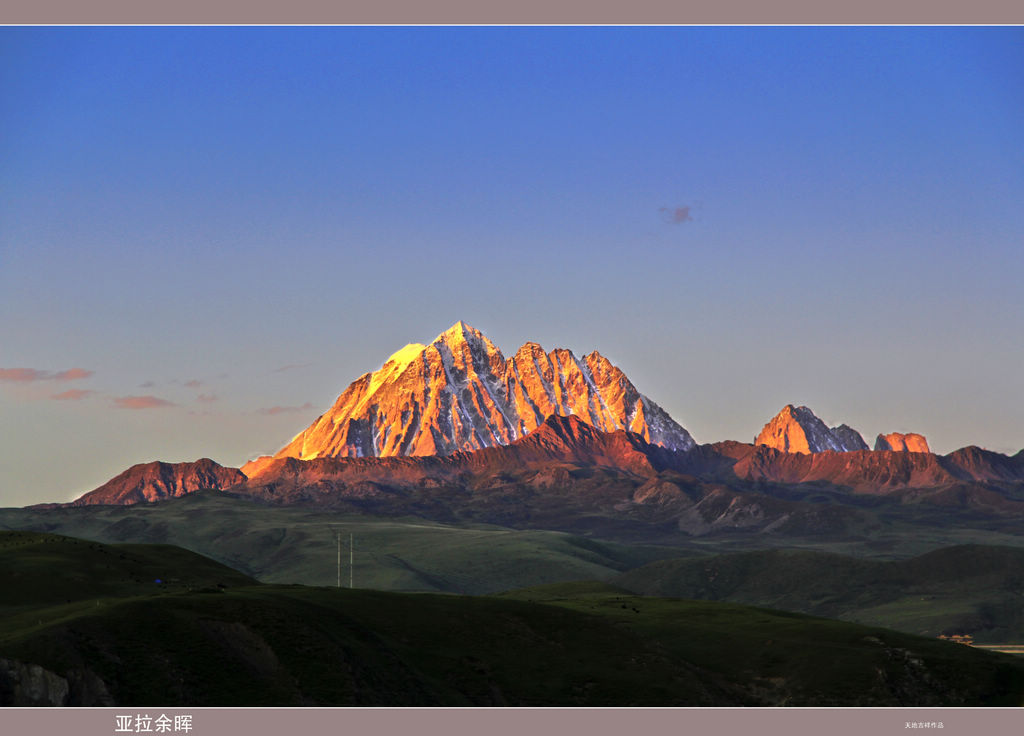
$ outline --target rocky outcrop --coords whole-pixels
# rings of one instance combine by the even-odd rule
[[[30,706],[62,706],[67,704],[69,689],[67,680],[36,664],[30,664],[8,659],[0,659],[0,705],[19,707]]]
[[[870,448],[859,432],[845,424],[842,424],[836,427],[832,427],[830,431],[843,448],[843,451],[852,451],[867,450]]]
[[[104,682],[94,673],[88,670],[73,669],[63,677],[36,664],[20,662],[16,660],[0,658],[0,706],[13,707],[108,706],[116,705]]]
[[[783,452],[811,454],[827,451],[845,452],[869,449],[859,433],[844,424],[831,429],[806,406],[796,407],[788,404],[771,420],[765,425],[755,440],[755,445],[764,445]]]
[[[874,449],[880,451],[918,452],[929,453],[930,449],[925,437],[919,434],[911,433],[907,434],[897,433],[892,433],[886,435],[880,434],[877,436]]]
[[[333,407],[272,457],[308,460],[327,457],[445,456],[455,452],[507,445],[537,429],[548,416],[573,416],[602,432],[625,430],[641,435],[648,442],[675,450],[688,450],[695,444],[689,433],[656,404],[639,392],[624,373],[595,351],[580,359],[564,348],[546,352],[537,343],[526,343],[509,359],[478,330],[460,322],[438,336],[430,345],[410,344],[393,354],[378,371],[362,375],[339,396]],[[257,472],[267,461],[263,458],[245,467],[248,473]]]
[[[96,489],[82,496],[70,504],[74,506],[114,504],[123,505],[155,501],[167,498],[182,496],[197,490],[206,489],[222,490],[245,481],[246,477],[239,469],[222,466],[210,459],[204,458],[193,462],[169,463],[157,461],[133,466]]]

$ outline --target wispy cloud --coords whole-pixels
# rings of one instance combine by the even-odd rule
[[[291,413],[303,411],[313,408],[311,403],[307,402],[301,406],[276,406],[258,409],[258,413],[266,415],[274,415],[286,413]]]
[[[65,381],[76,380],[86,378],[94,374],[94,371],[77,368],[56,372],[45,371],[31,368],[12,368],[8,369],[0,369],[0,381],[31,382],[48,380]]]
[[[659,211],[667,222],[674,224],[682,224],[688,222],[693,221],[691,214],[691,207],[687,205],[681,205],[674,207],[660,207]]]
[[[219,396],[212,394],[201,394],[197,396],[196,400],[203,403],[211,403],[218,400]]]
[[[158,408],[176,406],[173,402],[151,395],[145,395],[141,396],[135,396],[115,397],[112,401],[117,408],[132,409],[141,409]]]
[[[141,388],[152,388],[156,386],[155,382],[151,380],[148,380],[138,386]]]
[[[63,392],[51,395],[51,399],[62,400],[81,400],[95,393],[93,390],[74,389],[70,389]]]
[[[196,379],[187,380],[183,385],[188,388],[198,388],[203,385],[201,380]]]
[[[0,380],[19,382],[29,382],[46,379],[49,375],[45,372],[34,369],[24,368],[15,368],[11,369],[0,369]]]
[[[94,371],[82,369],[83,368],[74,368],[56,373],[53,377],[54,380],[64,381],[84,379],[93,375]]]

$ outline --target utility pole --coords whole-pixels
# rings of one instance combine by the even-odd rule
[[[337,588],[341,589],[341,563],[342,555],[341,551],[342,545],[342,533],[332,525],[329,528],[333,536],[335,536],[337,547]]]

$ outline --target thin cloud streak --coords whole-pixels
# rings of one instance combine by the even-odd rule
[[[112,401],[117,408],[130,409],[142,409],[159,408],[175,406],[173,402],[151,395],[146,395],[142,396],[135,396],[115,397]]]
[[[66,381],[83,379],[93,375],[94,371],[78,368],[73,368],[55,373],[31,368],[12,368],[8,369],[0,369],[0,381],[25,382],[31,382],[49,380]]]
[[[87,378],[94,374],[94,371],[77,368],[73,368],[55,374],[52,378],[59,381],[76,380]]]
[[[12,369],[0,369],[0,380],[6,381],[23,382],[30,382],[39,380],[43,380],[48,376],[45,372],[34,369],[22,368],[16,368]]]
[[[264,415],[274,415],[286,413],[291,413],[303,411],[314,408],[311,403],[307,402],[301,406],[277,406],[258,409],[257,412]]]
[[[95,391],[79,389],[70,389],[57,394],[53,394],[50,398],[57,400],[72,400],[74,401],[81,400],[95,393]]]

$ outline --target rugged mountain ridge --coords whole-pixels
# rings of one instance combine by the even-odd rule
[[[768,447],[785,453],[812,454],[824,452],[856,452],[870,449],[861,434],[846,424],[830,428],[806,406],[795,407],[790,403],[767,423],[754,440],[755,445]],[[926,437],[915,433],[894,433],[876,435],[874,451],[890,451],[920,453],[931,453]]]
[[[288,457],[273,458],[250,475],[245,485],[251,488],[275,478],[281,473],[301,473],[345,475],[352,478],[390,482],[410,481],[418,483],[424,477],[451,479],[465,473],[484,474],[541,467],[553,464],[572,464],[584,467],[610,468],[640,476],[648,476],[680,464],[680,459],[685,456],[648,443],[638,434],[620,430],[612,433],[599,432],[575,416],[566,417],[551,415],[533,432],[509,445],[486,448],[470,452],[460,451],[444,456],[415,457],[403,456],[356,458],[318,458],[304,460]]]
[[[360,513],[420,516],[444,522],[467,521],[595,534],[621,539],[669,542],[680,534],[698,536],[721,531],[802,530],[812,534],[833,533],[867,524],[866,516],[855,509],[830,509],[768,496],[707,477],[701,480],[687,473],[688,465],[709,462],[726,474],[729,461],[706,445],[688,452],[675,452],[646,442],[640,435],[624,431],[603,434],[574,416],[552,416],[536,431],[510,445],[430,457],[274,459],[229,492],[271,504],[300,505]]]
[[[497,496],[522,506],[506,510],[510,515],[529,517],[539,505],[549,506],[555,496],[585,493],[577,500],[628,514],[638,506],[676,509],[693,506],[692,514],[705,511],[730,515],[741,506],[762,508],[760,521],[767,524],[774,514],[793,514],[794,508],[778,498],[771,499],[749,485],[768,483],[796,494],[813,493],[815,488],[828,487],[841,494],[901,497],[906,493],[942,504],[995,505],[1003,512],[1024,513],[1024,503],[982,484],[1018,484],[1024,481],[1024,455],[1012,457],[968,447],[946,456],[892,451],[827,451],[811,454],[787,453],[769,447],[730,442],[703,445],[678,453],[646,442],[641,436],[625,431],[602,433],[577,418],[552,415],[532,434],[504,446],[432,457],[274,459],[232,491],[275,503],[343,504],[352,503],[416,510],[436,505],[491,504]],[[409,492],[417,498],[416,505],[408,506]]]
[[[347,457],[304,460],[286,457],[268,460],[246,480],[238,470],[220,469],[229,475],[207,479],[199,485],[270,504],[394,516],[410,515],[443,522],[495,523],[503,526],[567,531],[649,543],[673,543],[680,538],[715,534],[850,535],[865,539],[883,527],[885,518],[947,526],[951,509],[959,519],[1014,529],[1024,515],[1024,452],[1012,457],[968,447],[948,455],[887,451],[787,453],[762,445],[725,442],[676,452],[647,442],[642,436],[624,430],[602,433],[575,416],[551,416],[534,432],[507,445],[436,456]],[[124,477],[140,476],[137,472],[123,474],[75,505],[138,503]],[[168,486],[157,498],[182,494]]]
[[[844,423],[831,429],[806,406],[795,407],[790,403],[767,423],[755,439],[755,445],[764,445],[784,452],[812,454],[830,450],[841,452],[867,450],[868,446],[859,433]]]
[[[69,505],[115,504],[124,505],[179,496],[201,489],[226,490],[280,503],[330,503],[333,492],[345,497],[380,496],[383,489],[483,486],[526,473],[549,478],[541,486],[557,488],[559,478],[569,485],[567,467],[645,483],[666,472],[729,486],[739,482],[767,482],[780,485],[825,484],[857,494],[884,495],[907,489],[936,489],[963,483],[1024,483],[1024,451],[1012,457],[970,446],[944,456],[900,451],[825,451],[811,454],[780,451],[770,447],[730,441],[698,446],[680,453],[647,442],[641,435],[623,430],[609,433],[596,430],[578,417],[551,415],[533,432],[507,445],[440,456],[416,457],[409,456],[299,459],[288,457],[268,459],[246,475],[237,469],[223,467],[209,459],[173,464],[157,462],[136,465]]]
[[[629,430],[651,443],[675,450],[687,450],[696,445],[689,433],[631,383],[624,373],[595,351],[579,359],[566,348],[545,352],[540,345],[528,341],[507,361],[499,349],[478,330],[460,321],[438,336],[430,345],[410,344],[393,354],[378,371],[361,375],[339,397],[332,407],[272,457],[276,459],[290,457],[305,460],[328,457],[444,456],[457,452],[506,445],[534,431],[549,415],[575,416],[602,432]],[[242,467],[249,475],[268,460],[264,458]]]
[[[222,466],[211,459],[204,458],[193,462],[169,463],[158,461],[134,465],[97,488],[72,502],[72,506],[93,505],[127,505],[161,500],[166,498],[177,497],[203,489],[222,490],[246,481],[246,476],[239,469]]]

